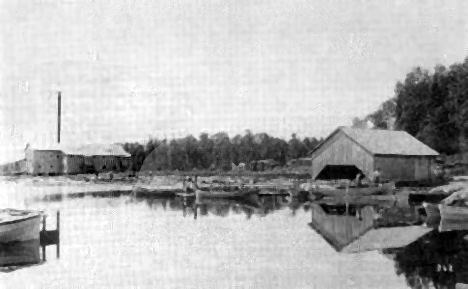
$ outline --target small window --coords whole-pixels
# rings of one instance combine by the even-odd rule
[[[51,166],[50,164],[50,168],[53,168],[52,164]]]
[[[59,158],[59,155],[57,155],[57,158]]]
[[[102,156],[102,160],[103,159],[106,157]]]

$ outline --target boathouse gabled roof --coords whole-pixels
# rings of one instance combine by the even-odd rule
[[[377,129],[365,129],[342,126],[339,127],[332,133],[319,145],[310,153],[312,155],[325,144],[335,135],[340,131],[371,154],[376,155],[391,155],[414,156],[438,156],[438,153],[405,131],[401,131]]]

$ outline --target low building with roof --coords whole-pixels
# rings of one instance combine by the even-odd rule
[[[289,161],[288,161],[287,165],[290,167],[296,167],[305,166],[310,167],[312,163],[312,159],[309,157],[305,158],[303,158],[293,159]]]
[[[268,159],[264,160],[259,160],[250,162],[250,169],[253,171],[266,171],[274,169],[274,168],[279,166],[280,164],[279,162],[272,159]]]
[[[17,161],[6,163],[0,165],[0,174],[3,175],[8,175],[23,174],[27,172],[27,166],[26,159],[22,159]]]
[[[365,177],[372,178],[375,170],[379,170],[383,178],[388,180],[409,182],[416,181],[427,181],[432,180],[434,176],[433,169],[438,153],[406,132],[375,129],[365,129],[346,127],[339,127],[318,146],[311,152],[312,165],[311,174],[313,179],[354,179],[358,173],[362,173]]]
[[[26,169],[27,173],[35,175],[55,175],[63,173],[63,150],[61,146],[57,144],[47,145],[38,145],[32,146],[28,144],[25,150],[26,165]]]
[[[47,175],[60,174],[96,173],[112,171],[124,171],[131,166],[131,155],[124,150],[121,145],[113,144],[108,145],[100,144],[91,144],[79,146],[75,146],[56,144],[46,146],[28,146],[25,150],[27,169],[28,174],[43,174]]]

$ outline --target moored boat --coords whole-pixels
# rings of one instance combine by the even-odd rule
[[[327,186],[323,188],[319,186],[312,189],[313,194],[317,192],[326,195],[324,196],[345,195],[385,195],[393,193],[395,189],[395,183],[391,182],[393,183],[388,183],[380,185],[372,185],[365,187],[350,187],[348,188],[340,186],[332,187],[334,186]]]
[[[40,238],[40,228],[42,216],[42,212],[36,211],[27,210],[7,209],[0,209],[0,243],[6,243],[18,241],[20,242],[25,241],[36,240]]]
[[[41,262],[40,253],[40,240],[28,240],[30,241],[18,242],[12,242],[8,244],[0,244],[0,268],[10,267],[19,267],[38,264]]]
[[[435,204],[431,203],[423,202],[423,206],[425,210],[426,214],[428,218],[441,218],[441,214],[439,208],[439,204]]]
[[[184,182],[184,191],[189,194],[193,192],[196,198],[226,198],[230,199],[235,198],[243,198],[258,194],[258,191],[246,188],[242,186],[238,187],[225,186],[223,187],[214,188],[211,186],[209,187],[205,186],[201,187],[195,182],[191,178],[187,178]]]
[[[195,203],[197,205],[224,205],[239,206],[255,210],[261,209],[263,207],[257,201],[246,199],[228,199],[224,198],[226,199],[204,199],[196,200]]]
[[[231,191],[217,190],[206,190],[208,191],[200,190],[196,190],[195,194],[197,198],[241,198],[250,196],[255,194],[257,193],[250,190],[240,190],[236,191],[236,190]]]
[[[468,223],[468,207],[446,206],[448,205],[439,204],[438,207],[439,207],[440,215],[443,221],[453,223]]]

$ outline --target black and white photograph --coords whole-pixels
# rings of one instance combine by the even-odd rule
[[[209,289],[233,288],[272,289],[468,289],[468,2],[461,0],[275,0],[0,0],[0,288],[116,288]]]

